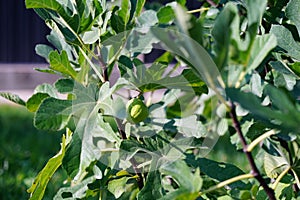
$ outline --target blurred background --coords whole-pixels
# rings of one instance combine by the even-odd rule
[[[39,57],[35,52],[35,46],[42,43],[46,44],[48,43],[46,37],[50,32],[49,28],[45,24],[36,14],[32,9],[26,10],[24,1],[16,0],[12,0],[8,1],[0,1],[0,25],[1,23],[0,39],[0,91],[11,91],[16,93],[26,100],[32,93],[33,88],[39,84],[45,82],[51,83],[56,80],[56,76],[38,72],[32,69],[37,68],[46,68],[47,66],[43,58]],[[173,0],[146,0],[146,9],[153,9],[158,10],[161,4],[165,4],[170,2]],[[205,1],[190,0],[186,2],[189,10],[200,8]],[[156,50],[145,57],[145,62],[151,62],[163,52],[159,50]],[[4,101],[1,97],[0,102]]]
[[[12,104],[0,97],[0,199],[4,200],[9,199],[28,199],[30,195],[25,191],[29,188],[38,172],[43,168],[47,161],[59,151],[61,138],[62,133],[51,133],[36,130],[33,126],[33,114],[29,112],[24,108]],[[8,1],[0,0],[0,22],[1,26],[0,33],[0,91],[7,91],[17,94],[26,101],[32,94],[34,89],[38,84],[45,83],[53,83],[57,78],[57,76],[41,73],[34,70],[34,68],[47,68],[47,63],[35,53],[35,45],[42,43],[47,43],[46,36],[50,31],[41,19],[37,16],[33,10],[26,10],[24,1],[18,0],[10,0]],[[58,188],[62,186],[64,181],[67,177],[61,168],[50,181],[44,199],[52,199]],[[228,147],[229,141],[229,137],[225,137],[220,140],[213,153],[209,156],[215,159],[224,161],[228,160],[227,156],[232,149]],[[151,9],[159,9],[160,5],[171,1],[147,0],[146,8]],[[199,8],[205,1],[188,0],[187,5],[190,10]],[[163,52],[158,50],[144,57],[146,62],[151,62]],[[239,156],[234,159],[243,165]]]
[[[43,168],[49,158],[56,154],[60,148],[61,133],[48,133],[36,130],[33,126],[33,114],[29,112],[24,108],[12,104],[0,97],[0,195],[0,199],[6,200],[15,199],[28,199],[30,195],[25,191],[29,188],[38,172]],[[36,72],[33,68],[46,67],[47,65],[44,60],[35,54],[35,45],[41,43],[46,43],[46,35],[50,32],[42,20],[40,20],[33,10],[25,10],[25,1],[17,0],[10,0],[8,1],[0,0],[0,22],[1,26],[0,33],[0,91],[8,91],[19,95],[25,100],[33,93],[33,89],[39,84],[45,82],[52,83],[57,77]],[[51,199],[66,177],[61,169],[51,180],[44,199]]]
[[[47,43],[46,36],[50,31],[41,19],[37,16],[33,10],[25,10],[25,1],[15,0],[8,1],[0,1],[0,25],[1,23],[0,39],[0,91],[11,91],[19,94],[22,98],[27,99],[31,94],[34,87],[43,82],[53,82],[56,77],[47,75],[33,70],[33,68],[41,67],[45,67],[47,66],[45,62],[42,58],[35,54],[35,45],[41,43]],[[4,102],[2,98],[0,102]]]

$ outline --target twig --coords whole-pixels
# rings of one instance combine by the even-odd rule
[[[275,130],[273,129],[263,134],[251,142],[247,147],[247,151],[250,152],[254,149],[254,147],[260,143],[260,142],[269,137],[272,135],[276,134]]]
[[[107,73],[108,68],[101,55],[100,46],[97,46],[98,56],[98,60],[101,66],[102,66],[102,70],[104,81],[109,81],[108,72]]]
[[[105,81],[109,81],[108,73],[108,69],[105,65],[103,68],[103,76]]]
[[[186,12],[189,14],[200,12],[209,10],[209,8],[198,8],[200,9],[190,10]]]
[[[122,128],[122,124],[120,120],[121,119],[115,118],[117,123],[118,129],[120,136],[123,140],[126,140],[127,138],[126,134],[123,130]]]
[[[138,165],[134,157],[133,156],[130,160],[130,161],[137,176],[138,176],[137,181],[138,186],[140,190],[144,187],[143,178],[142,174],[138,168],[137,165]]]
[[[244,174],[237,176],[224,181],[219,183],[218,184],[211,187],[206,190],[203,191],[199,193],[199,197],[200,196],[202,195],[210,192],[223,187],[232,183],[245,179],[253,178],[253,174]]]
[[[144,186],[143,178],[142,174],[137,166],[138,166],[138,165],[134,157],[133,157],[128,161],[130,161],[133,167],[133,169],[136,175],[138,176],[137,181],[137,182],[139,189],[142,189]],[[120,120],[116,118],[117,126],[118,126],[118,130],[122,139],[124,140],[128,139],[127,138],[126,134],[122,128],[122,124]]]
[[[81,48],[79,46],[79,49],[84,57],[85,57],[86,60],[94,71],[101,81],[101,82],[105,82],[105,79],[104,78],[98,70],[94,64]]]
[[[265,191],[270,200],[276,200],[274,190],[271,189],[267,184],[260,173],[254,161],[254,159],[251,153],[247,150],[248,148],[248,146],[245,138],[242,132],[240,124],[237,118],[236,112],[236,108],[234,104],[232,103],[231,105],[230,116],[232,119],[234,127],[241,141],[243,148],[243,150],[246,155],[249,162],[251,168],[251,172],[263,188]]]
[[[216,7],[218,5],[211,0],[206,0],[206,2],[210,4],[212,6]]]
[[[279,183],[282,178],[288,173],[291,168],[292,167],[287,167],[277,178],[274,184],[273,183],[272,189],[274,189],[275,190]]]

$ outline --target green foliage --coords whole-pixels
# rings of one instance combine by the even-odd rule
[[[17,104],[21,105],[25,105],[26,104],[18,95],[7,93],[9,92],[1,92],[0,95],[2,97]]]
[[[63,143],[61,152],[47,164],[38,177],[42,188],[28,190],[34,200],[36,190],[41,198],[47,180],[54,172],[61,164],[68,175],[70,186],[59,190],[55,198],[60,199],[187,199],[299,199],[300,178],[299,165],[299,121],[300,117],[299,92],[299,18],[298,14],[299,0],[282,1],[260,0],[232,1],[221,1],[217,9],[206,2],[200,10],[187,11],[184,1],[174,1],[156,10],[146,9],[143,0],[126,0],[111,2],[98,0],[58,1],[45,1],[26,0],[26,8],[33,8],[52,30],[47,39],[56,49],[43,45],[36,46],[37,53],[45,58],[50,64],[49,69],[38,70],[63,76],[55,84],[39,86],[34,94],[26,103],[27,108],[35,113],[34,122],[36,128],[55,131],[64,130],[73,135],[69,142]],[[223,134],[229,137],[234,151],[225,162],[204,158]],[[133,98],[138,99],[147,112],[131,121],[127,115],[126,105]],[[162,49],[167,52],[150,64],[143,62],[142,56],[156,48]],[[247,155],[247,166],[241,169],[238,163],[231,163],[231,158],[238,154],[240,149]],[[25,105],[17,96],[3,94],[7,99]],[[135,109],[133,113],[129,112],[133,118],[141,109]],[[191,15],[195,12],[200,12],[198,17]],[[67,95],[63,99],[60,94]]]
[[[69,131],[67,136],[63,136],[61,145],[61,149],[58,154],[51,158],[42,170],[35,179],[32,185],[28,190],[29,193],[31,193],[31,198],[34,199],[42,199],[48,183],[50,179],[51,179],[53,175],[61,165],[62,164],[62,160],[65,154],[66,148],[70,140],[71,135]]]
[[[60,135],[42,131],[38,131],[34,128],[32,123],[33,117],[32,113],[30,113],[24,108],[18,106],[2,105],[0,107],[0,139],[1,143],[0,158],[1,163],[0,168],[1,173],[0,180],[0,199],[29,199],[29,194],[25,191],[29,188],[38,172],[42,169],[47,160],[53,156],[59,149]],[[52,199],[58,189],[63,186],[63,181],[67,176],[60,168],[49,181],[45,192],[44,199]]]

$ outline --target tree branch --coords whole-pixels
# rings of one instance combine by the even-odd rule
[[[212,6],[216,7],[218,5],[211,0],[206,0],[206,2],[210,4]]]
[[[101,64],[102,70],[104,81],[109,81],[108,72],[107,73],[108,68],[107,65],[104,61],[101,55],[101,52],[99,44],[96,48],[98,52],[97,51],[98,57],[98,59],[100,66]]]
[[[243,148],[243,150],[246,155],[251,168],[251,172],[263,188],[265,191],[270,200],[276,200],[274,190],[271,189],[267,184],[260,173],[256,165],[253,157],[251,153],[247,150],[248,148],[248,146],[245,138],[242,132],[240,124],[237,118],[236,112],[236,108],[234,104],[232,103],[231,105],[230,116],[233,122],[234,127],[241,141]]]

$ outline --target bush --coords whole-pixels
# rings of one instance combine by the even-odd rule
[[[50,159],[38,175],[29,190],[32,199],[42,199],[50,177],[62,166],[68,176],[68,185],[59,189],[54,198],[61,199],[161,199],[243,199],[299,199],[300,177],[299,132],[300,116],[299,93],[300,89],[299,52],[299,0],[246,0],[242,1],[220,0],[217,4],[212,1],[205,1],[200,9],[187,11],[185,0],[177,0],[154,10],[145,10],[145,0],[126,0],[118,1],[92,0],[88,1],[26,0],[26,8],[33,8],[52,30],[47,38],[53,46],[37,45],[36,52],[50,63],[49,69],[37,69],[42,72],[62,75],[54,85],[44,84],[37,86],[34,94],[26,103],[16,95],[4,93],[0,95],[24,106],[34,113],[34,124],[38,129],[52,131],[64,131],[60,151]],[[207,156],[220,138],[225,157],[216,161]],[[162,49],[166,52],[150,64],[144,63],[141,58],[156,48]],[[126,104],[134,98],[138,105],[126,108]],[[234,160],[242,151],[247,161]]]

